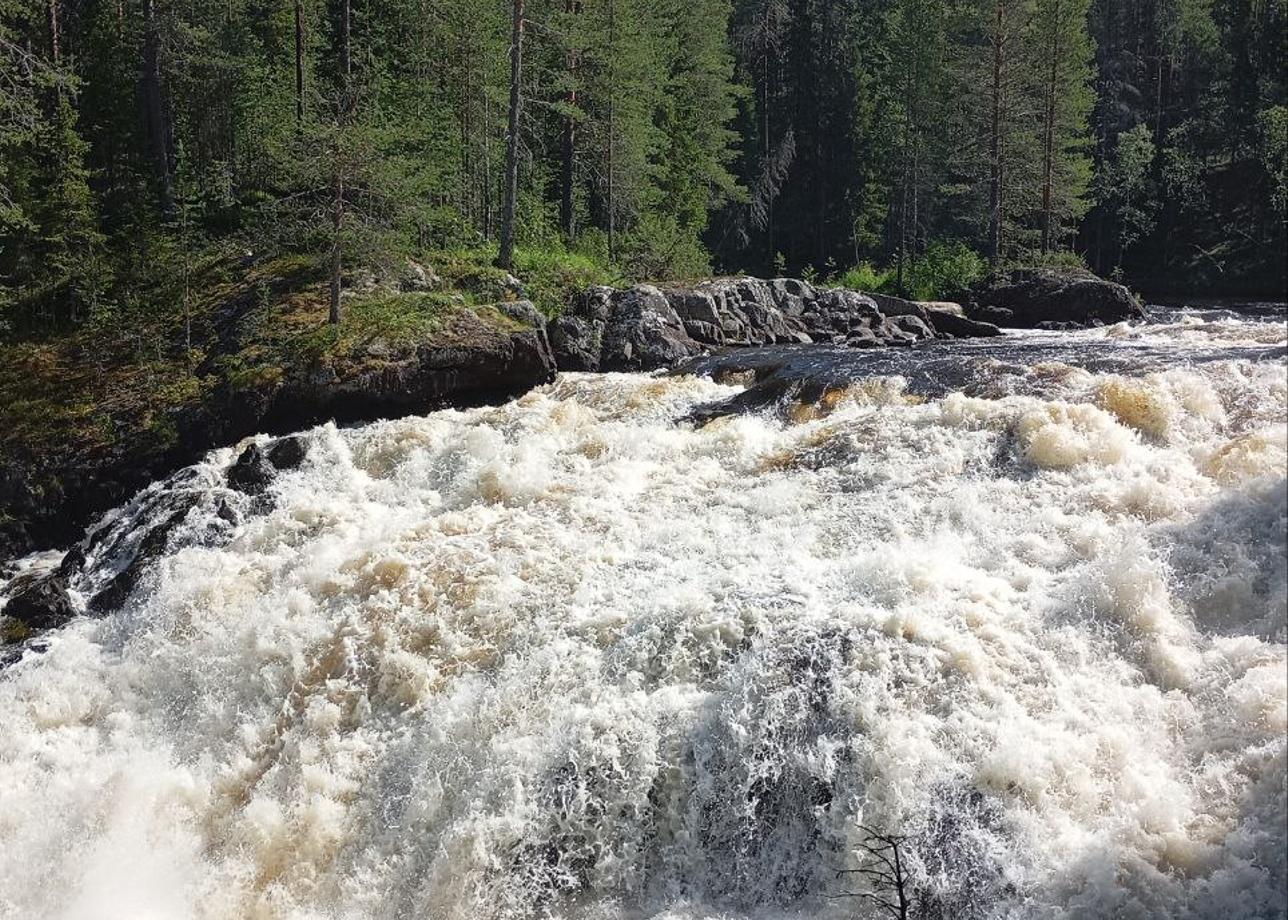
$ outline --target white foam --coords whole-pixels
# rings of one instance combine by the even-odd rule
[[[274,483],[275,509],[244,524],[226,547],[189,547],[167,558],[121,614],[72,624],[0,679],[0,917],[384,918],[392,916],[630,918],[853,917],[860,905],[840,894],[837,870],[856,866],[863,825],[912,835],[914,872],[958,916],[1272,917],[1284,909],[1285,645],[1283,588],[1270,577],[1284,538],[1283,366],[1219,362],[1140,379],[1061,373],[1058,398],[904,400],[899,380],[860,389],[819,417],[738,416],[697,429],[675,421],[696,405],[737,391],[697,379],[571,375],[510,405],[312,433],[308,462]]]

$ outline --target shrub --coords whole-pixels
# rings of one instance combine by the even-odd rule
[[[889,270],[879,271],[873,267],[870,262],[861,262],[833,280],[839,286],[856,290],[871,292],[890,292],[894,285],[893,272]]]
[[[930,244],[920,258],[908,270],[906,284],[909,296],[917,300],[956,299],[966,292],[972,285],[983,277],[987,270],[986,260],[972,249],[960,241],[946,242],[937,241]]]
[[[560,243],[541,247],[521,247],[515,253],[515,273],[523,282],[527,296],[541,312],[551,317],[559,314],[568,304],[573,295],[593,285],[614,283],[615,278],[606,260],[583,251],[570,251]]]
[[[709,256],[696,231],[689,227],[683,226],[673,217],[646,213],[635,227],[622,236],[618,257],[626,272],[632,278],[643,280],[679,279],[704,277],[710,273]]]

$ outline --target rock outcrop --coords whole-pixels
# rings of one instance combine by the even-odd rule
[[[503,401],[552,380],[557,370],[542,316],[529,302],[517,301],[484,308],[460,307],[428,341],[404,344],[374,341],[324,364],[283,367],[282,374],[232,387],[221,383],[190,403],[168,411],[155,425],[171,433],[164,443],[142,438],[120,438],[105,448],[81,449],[73,443],[59,455],[22,452],[0,455],[0,563],[39,548],[69,544],[79,539],[96,515],[124,501],[149,484],[200,458],[207,451],[257,433],[284,434],[330,420],[346,423],[393,417],[449,406],[466,406]],[[282,469],[283,456],[268,458],[275,468]],[[207,362],[218,362],[222,353],[212,350]],[[247,469],[248,485],[260,474]]]
[[[837,288],[819,288],[797,279],[722,278],[687,286],[639,285],[623,289],[596,287],[585,292],[550,328],[550,338],[560,370],[597,371],[644,370],[670,365],[711,348],[820,343],[857,347],[904,346],[928,339],[1000,334],[995,326],[901,299]]]
[[[1076,270],[1020,269],[994,276],[976,287],[968,313],[971,318],[1013,328],[1071,328],[1109,324],[1143,318],[1144,307],[1125,286],[1102,279],[1089,272]]]
[[[60,627],[77,615],[69,594],[67,578],[60,572],[56,571],[28,579],[15,587],[0,613],[21,626],[20,638],[29,633]]]

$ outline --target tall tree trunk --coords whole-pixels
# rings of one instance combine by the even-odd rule
[[[330,258],[330,284],[329,323],[337,326],[341,319],[342,267],[343,253],[343,234],[345,218],[344,195],[344,181],[337,149],[333,177],[332,228],[333,235]]]
[[[351,0],[342,0],[341,5],[340,42],[340,60],[343,82],[347,93],[352,72],[351,45]]]
[[[1002,249],[1002,186],[1003,178],[1002,155],[1002,112],[1003,78],[1005,61],[1004,38],[1004,0],[995,0],[995,12],[994,33],[992,39],[993,56],[991,98],[991,119],[989,144],[990,164],[989,231],[989,261],[995,266],[999,263]]]
[[[566,240],[572,241],[575,235],[575,166],[577,121],[573,113],[578,104],[577,79],[580,55],[578,49],[570,48],[567,53],[565,62],[569,86],[565,94],[564,103],[568,110],[563,117],[562,136],[560,223],[562,233]],[[580,12],[580,3],[576,0],[566,0],[565,11],[572,16]]]
[[[495,186],[492,170],[492,146],[491,141],[494,122],[494,112],[492,103],[484,93],[482,100],[484,124],[482,132],[483,144],[482,156],[483,160],[482,177],[483,211],[483,237],[489,241],[493,238],[494,216],[494,202]]]
[[[304,21],[303,0],[295,0],[294,7],[294,58],[295,80],[295,112],[297,128],[302,127],[304,112]]]
[[[61,64],[61,46],[60,23],[58,8],[58,0],[48,0],[47,7],[48,26],[50,43],[50,59],[55,68]]]
[[[1046,100],[1043,151],[1043,167],[1041,249],[1044,254],[1050,252],[1053,245],[1052,235],[1053,225],[1053,184],[1055,145],[1055,118],[1057,85],[1059,69],[1061,16],[1059,0],[1054,0],[1053,13],[1050,69],[1046,89]]]
[[[476,200],[478,191],[472,152],[473,131],[472,116],[472,55],[468,46],[467,29],[462,27],[459,38],[460,67],[462,75],[461,95],[459,108],[461,163],[461,198],[463,215],[469,224],[477,224]]]
[[[143,93],[150,146],[162,211],[168,217],[174,213],[173,182],[170,133],[165,108],[160,70],[160,38],[155,6],[155,0],[143,0],[144,29]]]
[[[505,189],[497,266],[511,271],[513,265],[514,239],[518,189],[518,177],[519,139],[521,107],[522,48],[524,19],[524,0],[513,0],[512,38],[510,51],[511,69],[505,175]]]
[[[615,231],[616,227],[614,158],[615,148],[614,87],[615,83],[614,64],[616,52],[615,0],[607,0],[609,40],[609,68],[607,116],[607,189],[606,199],[607,221],[607,243],[610,262],[614,260],[616,252]]]

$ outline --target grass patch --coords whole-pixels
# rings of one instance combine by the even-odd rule
[[[442,279],[445,287],[453,291],[469,305],[480,305],[528,298],[547,317],[557,316],[569,305],[574,295],[594,285],[623,283],[623,277],[604,260],[592,254],[569,250],[561,246],[519,247],[515,253],[515,276],[521,280],[521,290],[510,284],[510,273],[494,266],[495,246],[434,250],[426,258]]]

